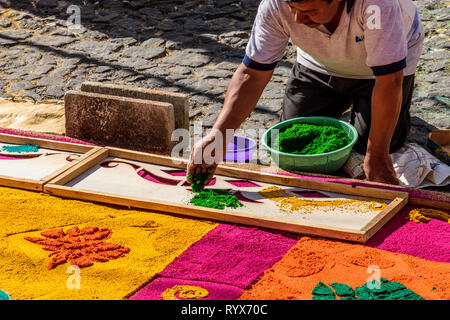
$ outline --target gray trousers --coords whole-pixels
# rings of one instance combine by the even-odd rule
[[[314,116],[324,116],[338,118],[352,105],[350,124],[354,125],[360,137],[353,150],[365,155],[369,135],[371,120],[371,107],[372,91],[375,83],[374,79],[354,79],[330,76],[311,70],[296,62],[291,71],[286,87],[281,117],[281,121],[297,117]],[[402,105],[398,121],[391,142],[390,153],[397,151],[405,142],[410,129],[410,115],[409,111],[414,88],[414,75],[404,76],[403,83],[403,94]]]

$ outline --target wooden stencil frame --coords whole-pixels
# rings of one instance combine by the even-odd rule
[[[26,137],[0,133],[0,142],[5,143],[21,145],[29,144],[38,145],[43,148],[66,152],[80,153],[83,154],[80,158],[74,160],[39,180],[30,179],[0,175],[0,186],[10,187],[35,191],[43,191],[44,185],[52,180],[70,168],[74,166],[79,162],[89,157],[103,148],[100,147],[77,144],[66,142],[57,141],[38,138]]]
[[[287,186],[374,198],[392,200],[389,204],[379,213],[360,231],[344,228],[326,226],[297,221],[286,221],[281,219],[264,217],[256,217],[252,215],[238,212],[192,206],[166,201],[160,201],[87,190],[65,186],[69,182],[107,158],[112,157],[182,169],[186,169],[187,160],[152,154],[115,148],[106,147],[78,163],[54,179],[44,186],[44,192],[61,197],[91,201],[166,212],[198,218],[238,224],[248,225],[297,233],[365,243],[371,237],[398,212],[408,203],[408,193],[363,187],[356,187],[335,183],[311,180],[295,177],[286,176],[219,165],[215,173],[220,175]]]

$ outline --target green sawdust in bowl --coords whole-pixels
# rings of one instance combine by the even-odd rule
[[[278,123],[267,130],[262,137],[261,142],[264,147],[269,153],[273,161],[281,168],[290,171],[312,172],[317,173],[328,174],[333,173],[341,168],[349,158],[352,148],[357,143],[358,135],[356,128],[349,123],[341,120],[327,117],[301,117],[291,119]]]
[[[341,129],[330,126],[322,126],[304,123],[294,124],[279,134],[279,150],[283,152],[295,154],[320,154],[335,151],[344,147],[350,143],[350,140],[346,132]]]

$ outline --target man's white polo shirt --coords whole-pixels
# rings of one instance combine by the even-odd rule
[[[417,9],[411,0],[347,0],[337,29],[331,34],[324,25],[314,28],[296,23],[287,2],[283,0],[262,0],[257,13],[243,63],[248,67],[260,70],[269,70],[274,69],[276,65],[283,57],[289,40],[297,47],[297,61],[308,68],[326,74],[348,78],[370,79],[378,75],[388,74],[404,69],[404,76],[414,74],[421,54],[424,32],[418,14]]]

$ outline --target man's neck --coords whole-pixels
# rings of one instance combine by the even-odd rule
[[[341,1],[339,4],[339,7],[336,14],[330,22],[324,25],[328,30],[331,34],[332,33],[335,31],[339,24],[342,14],[343,11],[345,7],[345,1]]]

